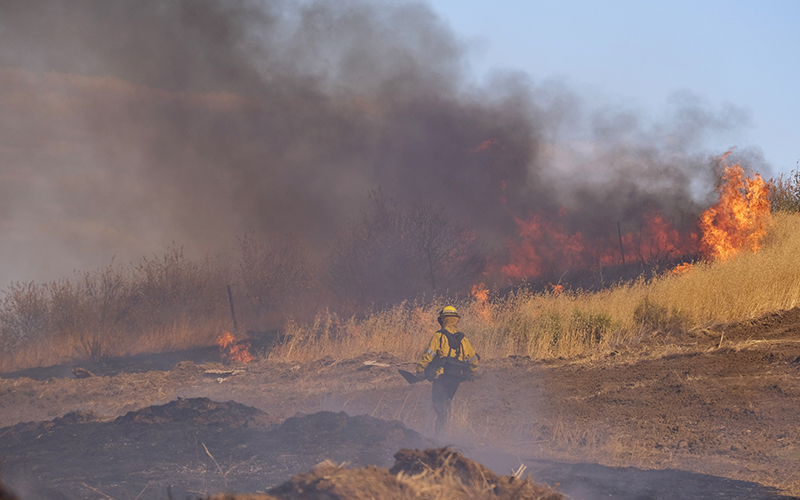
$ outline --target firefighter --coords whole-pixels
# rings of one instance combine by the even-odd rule
[[[424,378],[432,381],[432,394],[433,408],[436,414],[435,434],[440,436],[445,432],[450,413],[451,402],[461,382],[472,379],[477,370],[479,357],[475,352],[470,342],[458,329],[458,323],[460,316],[455,308],[451,306],[446,306],[439,312],[438,321],[442,328],[433,334],[430,342],[416,368],[417,378]]]

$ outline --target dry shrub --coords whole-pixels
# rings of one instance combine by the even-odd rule
[[[710,264],[699,264],[684,274],[676,277],[667,276],[654,282],[650,287],[650,296],[659,303],[684,315],[693,324],[703,324],[751,319],[771,311],[790,309],[800,304],[800,259],[796,258],[800,246],[800,214],[777,213],[774,217],[774,221],[761,250],[755,253],[746,251],[727,261]]]
[[[181,249],[175,248],[161,258],[145,259],[137,266],[120,266],[113,263],[95,271],[78,273],[75,280],[60,280],[45,284],[13,283],[6,291],[0,310],[0,370],[6,371],[61,363],[73,360],[98,360],[108,357],[209,345],[224,327],[229,316],[221,270],[208,259],[196,263],[185,258]]]
[[[774,178],[770,180],[770,196],[771,210],[774,212],[800,212],[800,168],[794,170],[788,175],[781,174],[778,178]],[[800,161],[797,165],[800,166]]]
[[[0,336],[3,340],[3,347],[7,350],[13,349],[27,342],[35,342],[43,339],[48,331],[50,320],[50,305],[46,288],[31,282],[13,282],[7,290],[0,309]]]
[[[427,342],[432,332],[439,328],[435,320],[437,312],[442,308],[441,302],[435,301],[426,305],[403,303],[389,309],[374,313],[362,319],[344,318],[329,310],[317,314],[313,322],[303,324],[290,321],[285,330],[287,340],[282,344],[275,347],[269,354],[270,358],[306,361],[318,359],[328,355],[340,358],[348,358],[364,352],[377,351],[385,351],[405,357],[415,357],[420,349],[420,345]]]

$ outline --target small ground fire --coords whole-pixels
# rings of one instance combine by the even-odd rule
[[[250,352],[251,342],[248,340],[236,340],[234,336],[228,331],[223,331],[217,342],[220,348],[220,353],[221,359],[225,364],[238,363],[245,364],[253,360],[254,356]]]

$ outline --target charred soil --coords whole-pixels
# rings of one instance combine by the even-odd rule
[[[458,444],[467,456],[503,472],[524,463],[533,478],[554,485],[576,498],[601,498],[615,493],[615,498],[643,498],[710,498],[730,489],[725,498],[776,498],[779,493],[800,496],[800,429],[797,413],[800,396],[800,310],[794,309],[744,323],[721,325],[666,337],[659,336],[592,357],[544,362],[516,357],[482,362],[480,379],[461,385],[454,402],[452,427],[445,442]],[[164,498],[166,484],[173,484],[176,492],[198,495],[229,490],[263,492],[326,459],[360,470],[367,466],[390,468],[393,454],[401,448],[429,448],[436,444],[425,436],[433,424],[429,383],[408,385],[396,370],[410,368],[411,362],[372,352],[347,360],[324,359],[304,364],[261,360],[237,368],[188,359],[165,371],[123,372],[77,379],[16,377],[0,380],[0,449],[5,476],[22,498],[67,498],[112,496],[116,498]],[[677,477],[682,485],[694,484],[695,496],[675,496]]]

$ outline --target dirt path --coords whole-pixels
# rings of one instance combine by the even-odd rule
[[[532,467],[546,468],[546,460],[648,469],[673,469],[759,483],[780,488],[783,492],[800,496],[800,416],[800,310],[796,309],[748,323],[726,325],[626,348],[599,359],[560,360],[549,364],[518,358],[484,361],[478,381],[462,384],[454,402],[453,427],[448,440],[470,451],[478,460],[492,461],[492,454],[515,457]],[[232,375],[204,373],[225,367],[211,363],[182,362],[169,371],[154,371],[85,378],[55,378],[39,381],[28,378],[0,379],[0,426],[10,426],[20,422],[52,419],[77,410],[113,417],[180,398],[205,397],[215,401],[233,401],[262,410],[279,421],[297,414],[324,410],[400,421],[408,428],[427,434],[433,423],[428,382],[409,386],[396,372],[397,368],[409,368],[409,363],[384,354],[366,354],[350,360],[325,359],[305,365],[259,361]]]

